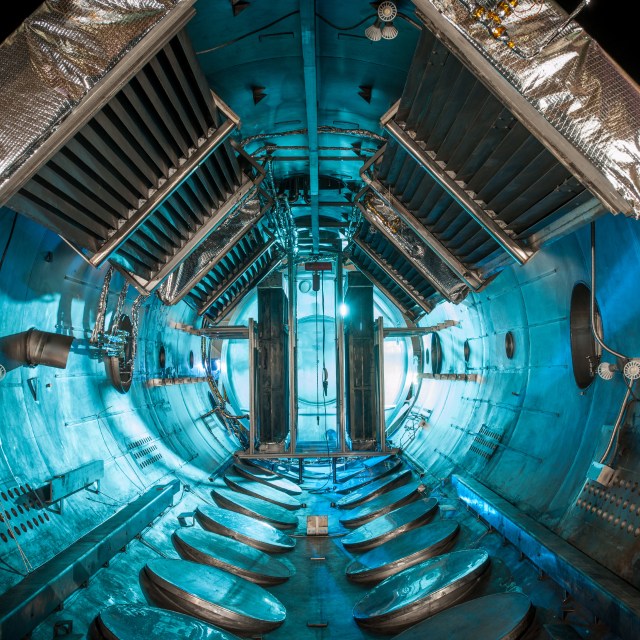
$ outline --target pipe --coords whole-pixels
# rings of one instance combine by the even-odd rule
[[[7,361],[3,363],[8,371],[24,365],[30,366],[43,365],[62,369],[66,368],[69,353],[74,337],[65,335],[42,331],[32,328],[27,331],[0,338],[0,353]]]
[[[615,424],[612,431],[611,436],[606,449],[600,460],[600,464],[604,464],[612,448],[622,424],[625,413],[628,406],[629,400],[633,392],[633,383],[627,386],[627,391],[624,398]]]
[[[595,318],[596,264],[596,244],[595,221],[591,223],[591,280],[590,303],[590,316],[592,332],[596,340],[601,347],[608,352],[613,355],[624,360],[632,359],[612,349],[605,344],[603,339],[599,334],[596,325]]]

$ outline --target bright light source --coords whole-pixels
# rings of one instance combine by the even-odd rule
[[[348,308],[346,304],[345,303],[341,303],[339,307],[339,312],[340,314],[343,318],[347,316],[348,312]]]
[[[378,19],[376,22],[365,30],[365,36],[370,40],[376,42],[381,40],[382,36],[382,31],[380,28]]]
[[[398,33],[398,29],[392,23],[388,23],[381,29],[381,37],[386,40],[391,40],[397,37]]]

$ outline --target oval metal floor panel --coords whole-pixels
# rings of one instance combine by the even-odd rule
[[[337,507],[343,509],[351,509],[363,503],[367,502],[392,489],[398,486],[402,486],[410,481],[413,476],[409,468],[386,476],[376,481],[348,494],[336,502]]]
[[[263,588],[239,577],[230,574],[217,568],[181,560],[159,558],[148,562],[141,573],[141,583],[147,595],[161,606],[197,617],[228,630],[245,634],[250,633],[265,633],[279,627],[286,619],[286,610],[280,601]]]
[[[396,509],[408,503],[418,499],[421,494],[424,490],[424,486],[420,484],[411,483],[407,485],[399,487],[381,495],[362,506],[354,510],[340,518],[340,523],[349,528],[353,528],[358,527],[378,517]]]
[[[410,503],[361,526],[342,538],[343,547],[352,552],[361,552],[370,550],[412,529],[419,527],[432,519],[438,506],[438,500],[434,498],[428,498]]]
[[[530,625],[534,616],[534,609],[529,599],[524,593],[511,592],[490,595],[468,601],[446,610],[408,629],[392,640],[419,640],[449,638],[473,638],[473,640],[516,640],[522,636]]]
[[[205,505],[197,508],[195,517],[204,529],[238,540],[260,550],[272,553],[287,552],[295,547],[296,540],[270,525],[245,515],[220,508]]]
[[[367,583],[378,582],[408,568],[445,552],[451,548],[459,532],[459,524],[452,520],[443,520],[408,531],[363,554],[347,566],[346,573],[347,577],[355,582]]]
[[[395,458],[389,458],[379,462],[348,480],[337,488],[336,492],[340,494],[346,494],[356,490],[399,470],[403,464],[402,460]]]
[[[174,546],[182,558],[203,564],[214,566],[233,574],[238,575],[254,583],[264,585],[272,585],[284,582],[294,574],[285,564],[263,552],[242,542],[224,536],[219,534],[192,527],[179,529],[174,532],[172,539]]]
[[[224,476],[224,480],[230,488],[240,492],[272,503],[278,506],[291,510],[297,510],[303,505],[295,498],[274,487],[259,482],[254,480],[250,480],[238,474],[227,472]]]
[[[237,636],[192,617],[184,614],[139,604],[121,604],[111,606],[99,613],[92,625],[90,631],[90,640],[139,640],[143,638],[155,638],[159,640],[183,640],[187,638],[191,640],[240,640]]]
[[[300,496],[303,490],[295,483],[285,478],[279,477],[269,471],[263,470],[257,467],[243,464],[236,461],[233,465],[234,470],[240,475],[250,480],[256,481],[284,492],[293,496]]]
[[[358,624],[366,629],[382,633],[397,633],[457,603],[471,591],[488,568],[490,560],[486,551],[473,549],[453,552],[433,558],[388,578],[375,587],[354,606],[353,614]]]
[[[295,529],[298,524],[298,518],[289,510],[274,504],[252,496],[238,492],[226,487],[216,487],[211,491],[212,496],[218,505],[226,509],[259,519],[279,529]]]

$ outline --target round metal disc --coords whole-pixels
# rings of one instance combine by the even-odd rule
[[[233,466],[236,471],[242,476],[250,480],[256,481],[260,483],[265,484],[293,496],[298,496],[302,494],[302,489],[288,479],[279,477],[269,471],[263,470],[257,467],[243,464],[239,462],[235,462]]]
[[[358,527],[380,516],[397,509],[403,505],[418,499],[424,489],[424,485],[412,483],[407,485],[399,487],[381,495],[339,519],[341,524],[346,527],[353,528]]]
[[[367,552],[348,565],[346,572],[347,577],[353,581],[364,583],[378,582],[428,559],[441,554],[451,548],[459,531],[459,526],[457,522],[450,520],[443,520],[408,531]]]
[[[268,524],[242,514],[223,509],[210,506],[200,506],[196,511],[196,518],[204,529],[244,542],[250,546],[263,551],[276,553],[288,551],[294,548],[296,543],[294,539]]]
[[[175,531],[172,537],[173,544],[182,558],[203,564],[214,566],[258,584],[265,585],[279,584],[289,579],[294,574],[285,564],[263,552],[244,543],[215,533],[193,528],[182,528]]]
[[[444,638],[472,638],[476,640],[515,640],[521,637],[530,625],[534,615],[534,609],[528,597],[522,593],[516,592],[494,594],[468,601],[446,610],[408,629],[393,639],[396,640],[418,640]]]
[[[302,505],[298,500],[280,490],[273,487],[254,480],[250,480],[237,474],[227,472],[224,477],[225,481],[230,488],[240,492],[272,503],[278,506],[291,510],[298,510]]]
[[[159,640],[183,640],[187,637],[191,640],[239,640],[237,636],[187,615],[145,605],[133,604],[121,604],[108,607],[98,614],[90,630],[90,639],[95,640],[139,640],[143,638],[155,638]]]
[[[386,476],[348,494],[336,502],[336,507],[344,509],[351,509],[380,495],[398,486],[404,485],[410,481],[412,475],[410,469],[406,469]]]
[[[435,514],[438,504],[437,498],[429,498],[410,503],[357,528],[342,539],[343,546],[350,551],[362,552],[376,547],[381,544],[423,524],[432,519]]]
[[[363,471],[344,483],[335,490],[340,494],[346,494],[350,492],[361,488],[383,477],[399,470],[403,463],[400,459],[394,458],[387,458]]]
[[[439,556],[405,570],[388,578],[375,587],[355,605],[353,614],[358,624],[364,628],[381,633],[393,633],[401,631],[457,603],[472,590],[489,566],[489,556],[485,550],[468,549]]]
[[[215,487],[212,491],[212,496],[218,505],[226,509],[233,511],[262,520],[275,527],[281,529],[292,529],[298,527],[298,518],[291,511],[250,495],[242,494],[226,487]]]
[[[279,627],[286,619],[286,609],[275,597],[261,587],[217,568],[181,560],[158,558],[147,563],[141,573],[141,583],[148,597],[162,606],[183,613],[187,613],[228,630],[243,633],[265,633]]]

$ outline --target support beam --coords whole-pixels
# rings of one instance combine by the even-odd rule
[[[640,638],[640,595],[636,589],[557,535],[518,509],[506,500],[474,479],[453,475],[452,482],[461,500],[515,546],[539,568],[607,625],[615,635],[625,638]]]
[[[304,70],[304,81],[309,152],[310,191],[313,247],[314,254],[319,253],[319,155],[318,132],[317,93],[316,35],[315,0],[300,0],[300,19],[302,39],[302,51]]]
[[[498,217],[496,213],[484,207],[482,203],[474,198],[468,187],[453,175],[443,164],[436,160],[434,153],[424,149],[395,122],[391,119],[382,122],[384,127],[396,141],[436,183],[448,193],[499,245],[505,251],[519,264],[523,264],[534,254],[531,250],[523,246],[502,227],[495,221]]]
[[[172,505],[173,496],[180,490],[180,482],[175,480],[166,485],[154,487],[110,518],[35,570],[4,594],[0,600],[0,638],[24,638],[53,612],[62,605],[67,598],[87,583],[92,576],[149,525],[155,518]]]
[[[297,297],[296,266],[292,250],[287,256],[288,292],[288,363],[289,387],[289,405],[288,410],[289,432],[290,441],[289,451],[295,454],[297,443],[297,327]]]

